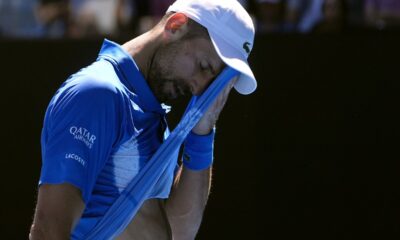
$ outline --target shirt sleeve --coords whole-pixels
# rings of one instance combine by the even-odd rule
[[[41,140],[42,146],[42,166],[39,184],[57,184],[66,182],[78,187],[81,191],[85,205],[89,200],[90,196],[98,174],[105,164],[108,159],[117,135],[118,123],[118,110],[117,108],[119,99],[117,90],[109,84],[88,80],[74,82],[65,84],[55,95],[49,105],[45,117]]]

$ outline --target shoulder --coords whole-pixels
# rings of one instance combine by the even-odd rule
[[[120,99],[124,90],[123,86],[113,68],[110,64],[108,64],[104,62],[96,62],[89,66],[70,76],[64,84],[59,89],[55,95],[55,100],[62,99],[72,100],[77,99],[80,101],[85,100],[91,102],[95,102],[116,101]]]
[[[78,72],[70,77],[57,91],[50,102],[48,110],[50,111],[47,113],[54,117],[58,116],[61,117],[66,114],[76,114],[76,112],[85,112],[88,114],[114,113],[119,112],[117,109],[124,105],[125,99],[124,89],[117,75],[110,70],[105,70],[101,68],[106,66],[95,66],[95,70],[91,64],[91,66]],[[100,71],[95,71],[101,69],[103,70]]]
[[[122,84],[121,83],[118,76],[114,70],[113,66],[104,61],[103,61],[93,63],[90,67],[85,68],[73,75],[66,81],[65,86],[67,90],[70,87],[78,93],[84,93],[88,94],[93,93],[106,94],[117,94],[120,92]]]

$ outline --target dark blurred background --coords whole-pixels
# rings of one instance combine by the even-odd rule
[[[175,0],[28,0],[0,0],[0,36],[7,38],[34,38],[38,39],[47,38],[57,39],[64,38],[77,39],[98,38],[104,36],[122,39],[129,38],[149,30],[163,15],[168,7]],[[398,31],[400,24],[400,1],[396,0],[238,0],[247,9],[253,18],[258,33],[298,33],[302,34],[317,33],[342,33],[359,31],[363,29],[382,31]]]
[[[400,239],[400,198],[399,127],[400,0],[256,0],[240,2],[249,10],[257,26],[257,34],[253,51],[249,59],[259,83],[257,91],[247,97],[233,92],[220,120],[216,139],[215,165],[213,189],[198,239],[282,239],[303,238],[326,239]],[[160,18],[171,1],[117,0],[0,0],[0,62],[2,93],[0,98],[3,147],[2,156],[0,230],[2,239],[26,239],[33,216],[41,163],[40,144],[40,133],[45,110],[50,99],[58,87],[71,74],[95,60],[104,37],[121,43],[149,29]],[[186,101],[177,102],[169,117],[172,127],[177,123]]]

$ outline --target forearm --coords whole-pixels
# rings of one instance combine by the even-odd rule
[[[236,79],[228,85],[203,116],[189,134],[184,143],[183,162],[183,166],[180,170],[177,178],[165,206],[168,219],[169,220],[174,240],[179,240],[194,239],[200,227],[204,210],[207,202],[210,191],[212,170],[213,154],[213,145],[216,122]]]
[[[70,235],[72,230],[82,214],[84,207],[84,203],[82,199],[80,190],[73,186],[67,183],[62,184],[44,184],[39,187],[38,200],[36,207],[33,223],[30,230],[29,239],[34,240],[45,240],[50,239],[59,240],[70,239]]]
[[[166,203],[166,212],[170,223],[173,236],[175,240],[188,239],[194,239],[200,227],[204,210],[207,202],[211,184],[211,167],[207,169],[199,171],[194,171],[184,167],[180,170],[180,176],[173,186],[170,196]]]
[[[50,239],[59,240],[66,240],[70,239],[70,233],[57,229],[53,227],[48,225],[44,225],[41,223],[33,223],[30,230],[29,237],[30,240],[48,240],[46,239],[52,240]]]

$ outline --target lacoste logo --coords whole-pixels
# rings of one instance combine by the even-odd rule
[[[246,52],[247,53],[249,54],[250,52],[250,43],[249,42],[245,42],[243,45],[243,48]]]
[[[76,161],[82,165],[84,168],[86,164],[86,163],[84,159],[83,159],[79,156],[75,154],[71,153],[67,153],[65,156],[66,159],[72,159]]]

